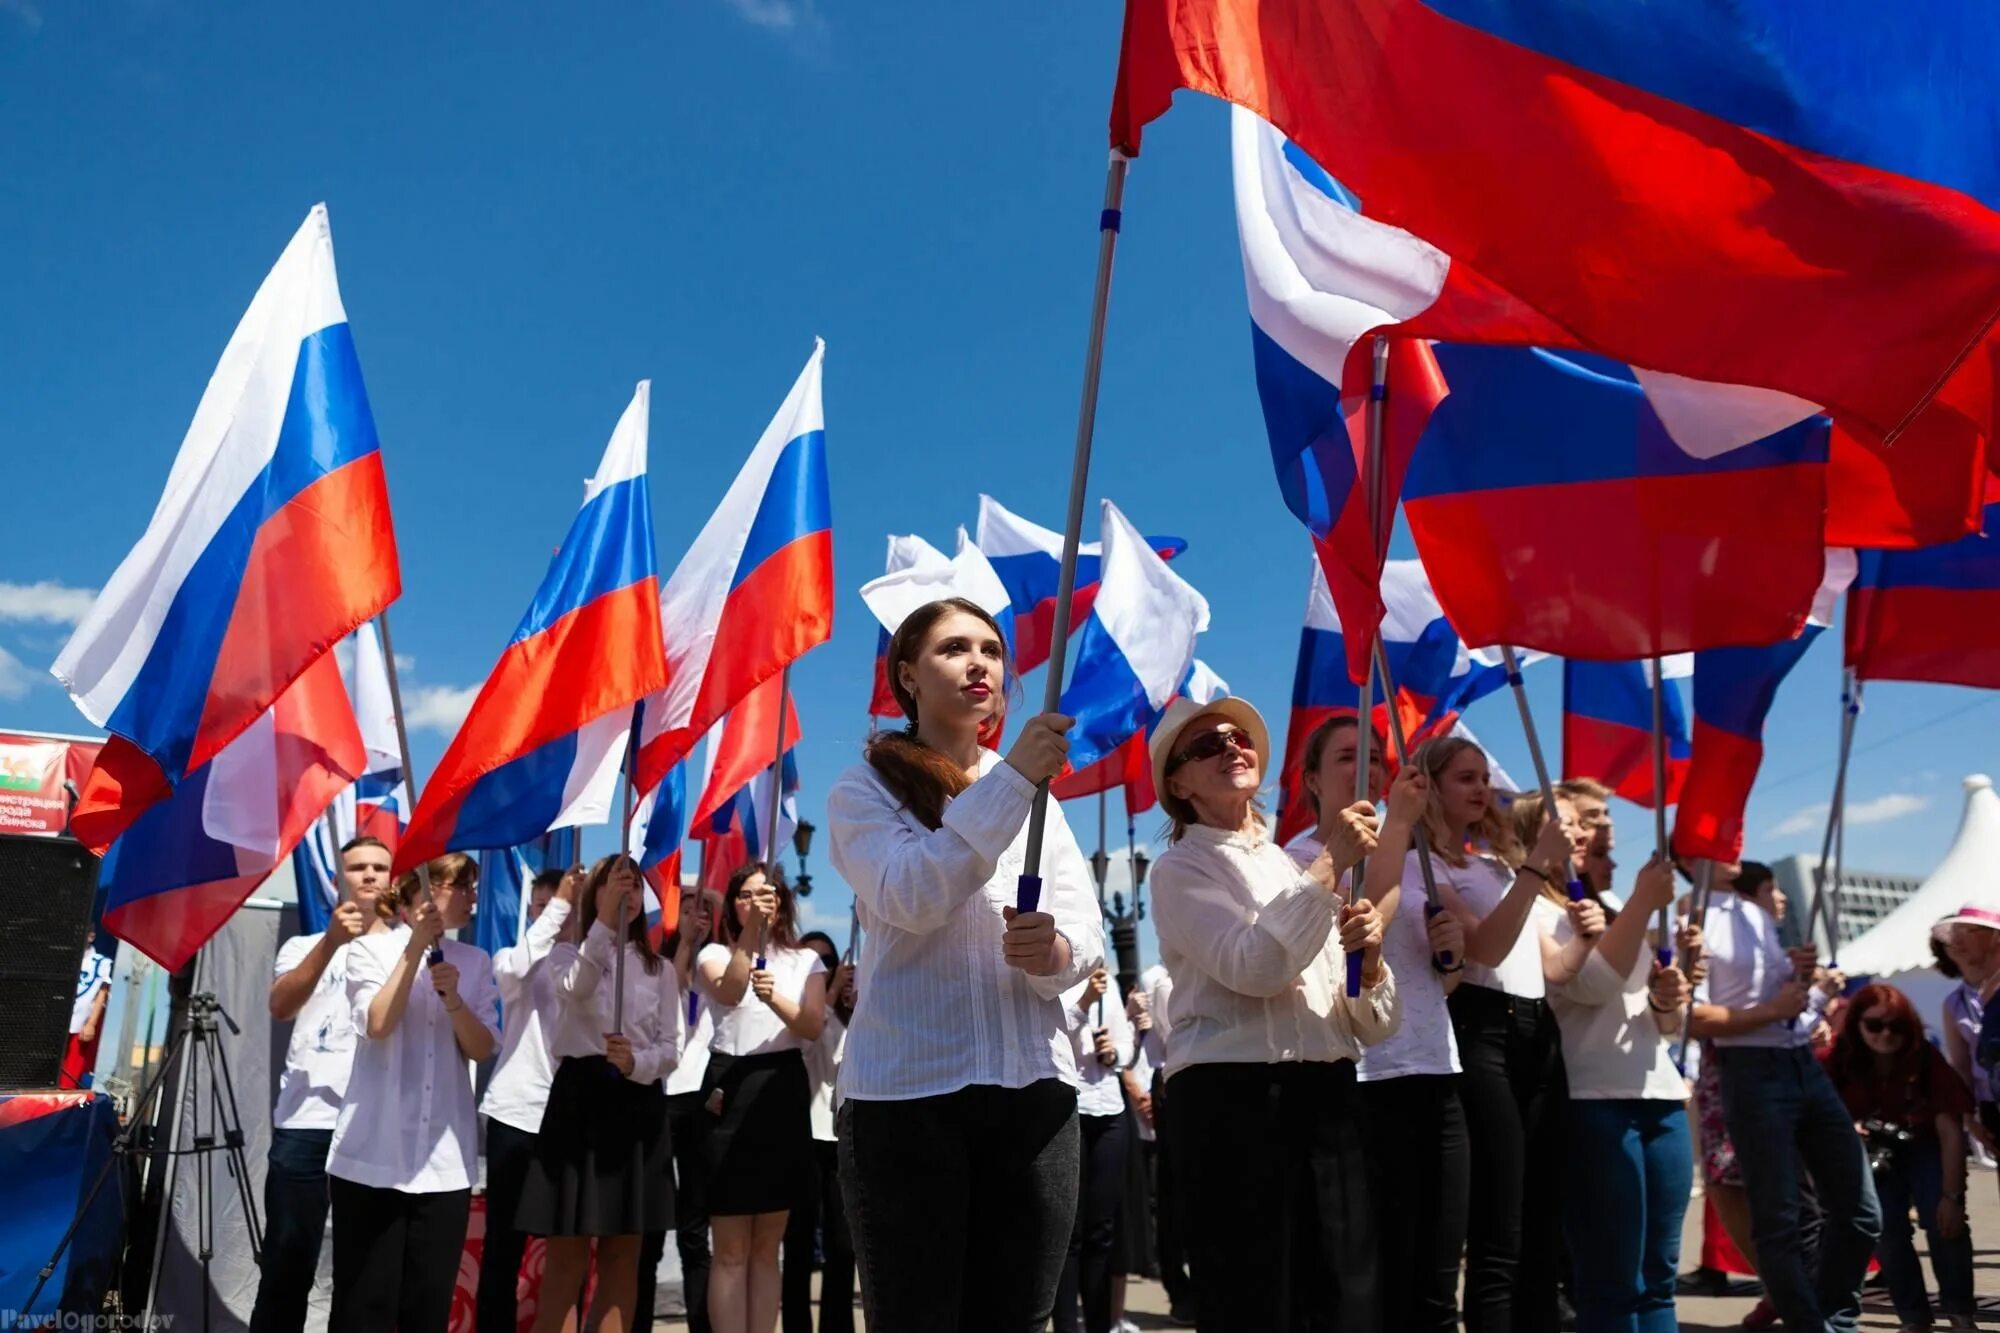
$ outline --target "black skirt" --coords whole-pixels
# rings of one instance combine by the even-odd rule
[[[712,1055],[704,1083],[705,1110],[715,1115],[708,1141],[708,1200],[710,1216],[742,1216],[791,1210],[809,1186],[811,1165],[810,1087],[801,1051],[787,1050],[750,1056]]]
[[[557,1067],[517,1214],[517,1228],[530,1235],[604,1237],[640,1234],[673,1227],[674,1189],[665,1095],[659,1083],[640,1085],[626,1078],[603,1056],[564,1058]]]

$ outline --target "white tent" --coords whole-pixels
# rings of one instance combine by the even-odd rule
[[[1962,780],[1967,798],[1955,841],[1938,866],[1908,900],[1840,951],[1839,965],[1850,977],[1871,976],[1901,985],[1919,1002],[1928,1020],[1934,1021],[1935,1005],[1925,1003],[1933,990],[1939,998],[1949,986],[1935,970],[1929,942],[1934,924],[1972,902],[2000,909],[2000,799],[1989,776],[1977,773]],[[1916,983],[1918,975],[1925,974],[1937,981],[1936,987],[1904,984],[1905,979]]]

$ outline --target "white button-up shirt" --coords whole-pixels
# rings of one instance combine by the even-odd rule
[[[409,942],[411,931],[406,925],[389,932],[361,937],[348,945],[347,988],[351,1019],[358,1037],[352,1072],[333,1138],[326,1173],[364,1185],[413,1193],[440,1193],[470,1188],[474,1178],[478,1139],[471,1064],[457,1046],[450,1015],[423,971],[412,979],[402,1018],[385,1038],[367,1037],[367,1012]],[[499,1038],[498,994],[487,953],[469,944],[446,938],[440,942],[446,961],[459,969],[458,995],[477,1020]]]
[[[556,1060],[606,1054],[605,1034],[614,1031],[617,956],[612,929],[599,920],[591,924],[581,947],[567,942],[556,945],[549,959],[559,1002],[550,1050]],[[683,1016],[678,978],[670,958],[655,958],[655,969],[649,973],[639,947],[627,939],[619,946],[625,951],[623,1031],[631,1047],[634,1067],[627,1079],[641,1085],[659,1082],[678,1063]]]
[[[838,1076],[847,1036],[846,1028],[829,1004],[825,1025],[819,1039],[805,1049],[804,1057],[811,1090],[810,1119],[814,1140],[831,1143],[837,1141],[835,1116],[839,1105]]]
[[[1731,891],[1713,894],[1703,925],[1703,952],[1708,961],[1708,972],[1697,993],[1696,1001],[1741,1010],[1771,1000],[1796,973],[1779,937],[1779,923],[1758,904]],[[1804,1046],[1827,1001],[1816,986],[1811,992],[1806,1011],[1790,1022],[1773,1022],[1744,1033],[1716,1036],[1710,1039],[1717,1048],[1742,1047],[1778,1048]]]
[[[1073,1052],[1080,1074],[1079,1114],[1098,1116],[1122,1115],[1124,1105],[1119,1073],[1134,1062],[1133,1033],[1123,1005],[1115,996],[1115,984],[1101,1000],[1102,1024],[1113,1043],[1117,1064],[1107,1067],[1097,1056],[1094,1033],[1099,1024],[1099,1002],[1080,1012],[1077,1005],[1088,979],[1067,990],[1062,998],[1064,1016],[1070,1031]]]
[[[295,1017],[272,1121],[274,1128],[328,1130],[335,1128],[349,1080],[357,1040],[346,993],[347,962],[352,943],[337,948],[308,998]],[[323,938],[323,932],[293,937],[280,948],[274,966],[274,981],[299,967]]]
[[[500,1052],[480,1110],[484,1115],[527,1133],[538,1133],[545,1110],[554,1073],[546,1034],[555,1021],[557,1004],[553,973],[546,962],[573,908],[569,902],[552,898],[515,944],[493,956],[493,970],[500,997],[503,1028]]]
[[[856,895],[858,917],[869,941],[859,960],[858,1000],[841,1073],[841,1096],[856,1100],[898,1100],[938,1095],[977,1085],[1019,1088],[1052,1077],[1076,1085],[1078,1072],[1059,997],[1103,961],[1101,917],[1087,864],[1056,802],[1047,806],[1040,905],[1071,945],[1071,965],[1053,976],[1032,976],[1003,962],[1004,909],[1015,906],[1034,786],[998,756],[984,751],[979,779],[947,805],[939,829],[926,829],[865,762],[844,772],[827,798],[832,863]]]
[[[1194,825],[1158,859],[1153,868],[1154,918],[1163,961],[1173,977],[1168,1043],[1169,1076],[1195,1064],[1333,1061],[1357,1058],[1363,1045],[1376,1043],[1396,1032],[1402,1015],[1392,967],[1384,962],[1378,982],[1350,1000],[1345,993],[1345,953],[1333,928],[1340,898],[1299,869],[1288,854],[1261,831],[1247,833]]]

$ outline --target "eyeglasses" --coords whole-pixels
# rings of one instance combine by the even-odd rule
[[[1863,1018],[1861,1022],[1863,1029],[1871,1035],[1881,1035],[1892,1031],[1901,1036],[1901,1026],[1894,1020],[1870,1016]]]
[[[1171,772],[1188,763],[1202,761],[1216,757],[1231,748],[1250,754],[1255,754],[1255,743],[1250,734],[1242,728],[1228,726],[1207,733],[1194,740],[1170,762],[1167,771]]]

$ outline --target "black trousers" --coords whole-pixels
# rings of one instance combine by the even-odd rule
[[[417,1194],[367,1186],[330,1176],[333,1229],[333,1297],[329,1333],[444,1333],[449,1324],[453,1297],[469,1219],[470,1190]]]
[[[811,1283],[816,1247],[821,1260],[821,1291],[818,1333],[854,1333],[855,1262],[838,1170],[838,1144],[815,1139],[810,1187],[790,1212],[783,1244],[781,1308],[783,1333],[813,1333]]]
[[[1462,984],[1448,1000],[1464,1071],[1459,1087],[1472,1147],[1470,1214],[1466,1249],[1464,1322],[1468,1333],[1544,1333],[1557,1327],[1557,1246],[1562,1158],[1561,1134],[1567,1090],[1557,1026],[1546,1002],[1514,997],[1483,986]]]
[[[1368,1156],[1352,1062],[1192,1065],[1175,1070],[1168,1093],[1173,1101],[1168,1148],[1185,1183],[1187,1234],[1200,1330],[1206,1333],[1370,1333],[1382,1328],[1378,1261],[1368,1183]]]
[[[316,1276],[329,1207],[325,1168],[333,1130],[277,1129],[272,1131],[263,1201],[265,1227],[259,1284],[249,1326],[252,1333],[303,1333],[308,1301]]]
[[[1126,1183],[1126,1165],[1131,1139],[1128,1119],[1122,1110],[1117,1116],[1079,1115],[1080,1151],[1077,1211],[1058,1288],[1054,1320],[1055,1333],[1110,1333],[1112,1276]]]
[[[703,1109],[703,1095],[697,1091],[670,1095],[666,1099],[667,1120],[675,1173],[675,1238],[682,1271],[683,1296],[690,1333],[712,1333],[706,1302],[711,1259],[706,1192],[708,1128],[714,1117]],[[643,1240],[638,1279],[638,1300],[634,1322],[635,1333],[644,1333],[654,1326],[653,1310],[657,1294],[657,1269],[664,1252],[665,1232],[650,1232]]]
[[[1172,1309],[1190,1309],[1194,1293],[1185,1246],[1185,1215],[1178,1174],[1167,1146],[1169,1139],[1168,1121],[1172,1114],[1164,1073],[1154,1074],[1151,1101],[1155,1135],[1152,1152],[1157,1254],[1162,1283]]]
[[[486,1194],[486,1227],[476,1300],[477,1333],[514,1333],[518,1325],[517,1285],[527,1238],[515,1223],[526,1172],[535,1151],[537,1136],[489,1117],[486,1123],[487,1185]]]
[[[860,1266],[866,1325],[874,1333],[1041,1333],[1051,1315],[1074,1218],[1079,1142],[1075,1089],[1055,1078],[1017,1089],[978,1085],[937,1096],[900,1101],[847,1101],[840,1113],[839,1171]]]
[[[1381,1264],[1384,1328],[1392,1330],[1423,1330],[1452,1333],[1458,1328],[1458,1272],[1468,1224],[1472,1153],[1456,1075],[1412,1075],[1359,1084],[1368,1137],[1371,1187]]]

